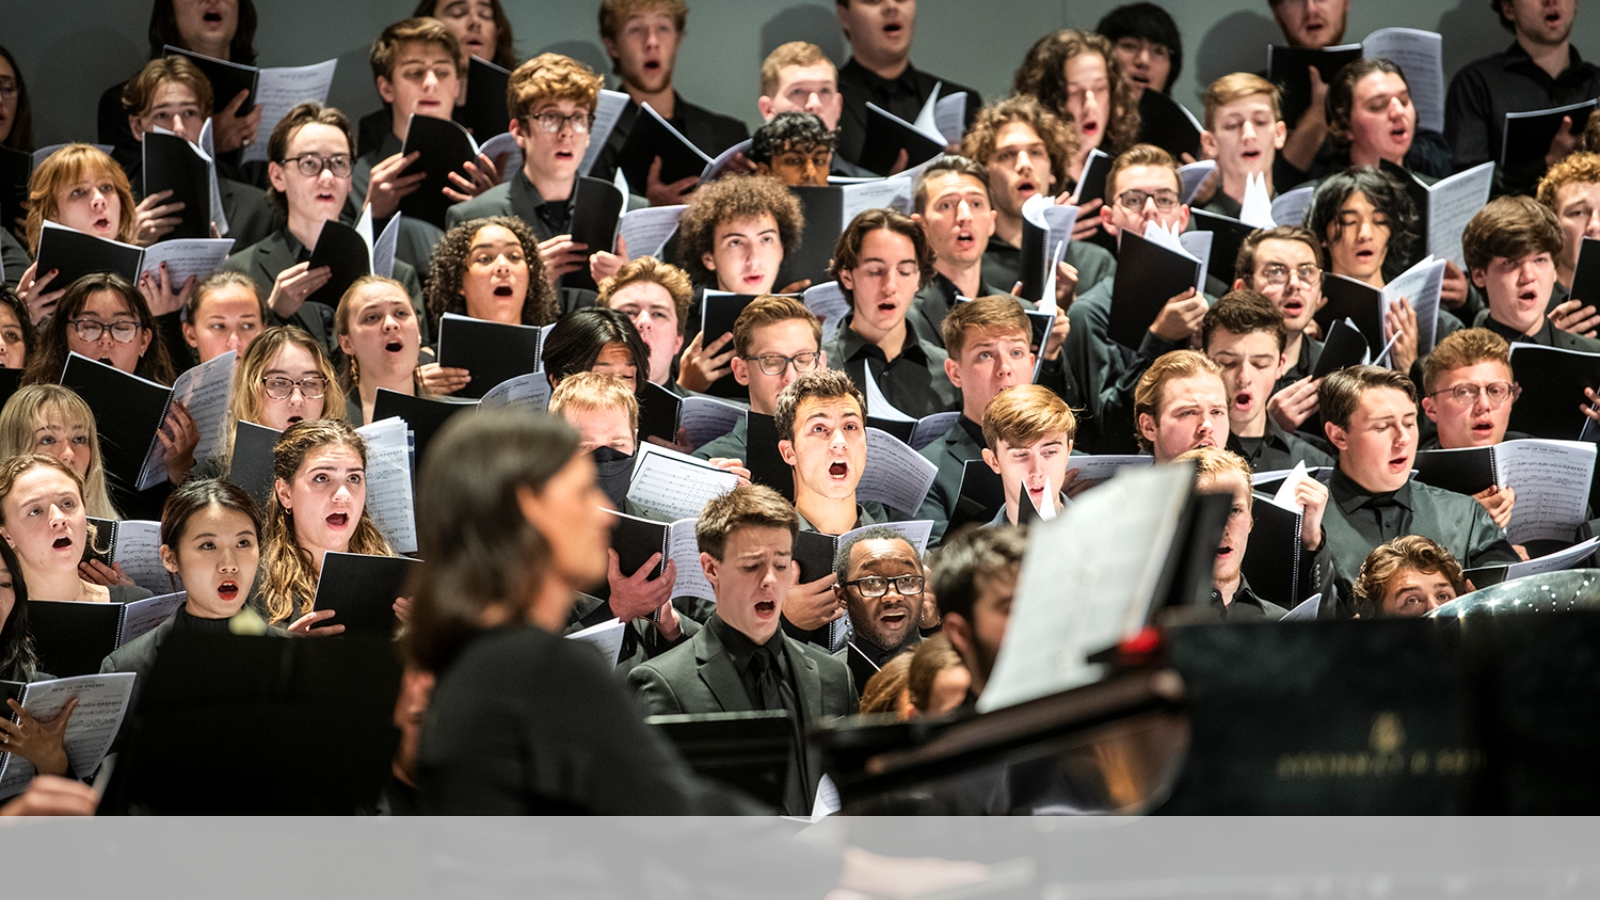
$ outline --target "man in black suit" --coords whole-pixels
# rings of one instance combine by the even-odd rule
[[[716,611],[705,627],[686,644],[634,668],[628,679],[652,714],[706,713],[777,709],[789,713],[795,731],[784,806],[788,814],[809,815],[821,770],[820,761],[805,751],[804,732],[825,717],[855,714],[860,706],[848,667],[821,649],[786,637],[780,626],[785,594],[795,575],[791,555],[800,520],[793,507],[771,488],[747,484],[715,499],[704,507],[696,527],[701,565],[716,594]]]
[[[852,632],[844,647],[833,654],[848,665],[858,692],[886,662],[916,646],[923,638],[920,628],[923,610],[924,566],[919,552],[905,537],[885,526],[860,533],[839,548],[834,569],[838,580],[832,590],[846,607]]]
[[[648,105],[706,155],[713,157],[750,136],[743,122],[686,102],[674,89],[672,79],[678,53],[684,40],[688,8],[684,0],[602,0],[598,14],[601,38],[623,90],[632,99],[618,119],[606,146],[597,159],[591,174],[609,181],[622,162],[621,155],[643,103]],[[629,186],[632,192],[644,196],[652,206],[680,204],[699,181],[696,175],[663,185],[659,179],[660,158],[652,163],[647,183]]]
[[[563,276],[586,268],[597,283],[619,270],[624,260],[609,252],[609,247],[590,248],[573,240],[571,233],[576,198],[587,186],[598,191],[612,190],[607,182],[577,175],[587,147],[603,80],[585,64],[562,55],[546,53],[524,63],[511,74],[507,91],[511,133],[522,152],[522,167],[509,180],[468,201],[452,206],[447,214],[447,228],[488,216],[516,216],[528,224],[540,241],[539,252],[548,276],[558,286],[562,311],[593,305],[595,293],[591,288],[563,285]]]
[[[964,127],[969,127],[983,103],[977,91],[919,70],[909,62],[916,15],[916,0],[861,0],[836,0],[836,9],[842,29],[851,46],[851,59],[838,71],[838,86],[844,98],[844,109],[839,124],[839,154],[853,163],[861,157],[866,131],[868,101],[907,121],[914,121],[937,83],[941,97],[963,92],[967,94]]]

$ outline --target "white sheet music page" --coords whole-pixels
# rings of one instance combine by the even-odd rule
[[[867,462],[856,492],[858,501],[875,501],[900,512],[913,513],[918,510],[937,476],[937,467],[919,453],[887,432],[869,426],[866,430],[867,446]]]
[[[1194,477],[1189,466],[1162,466],[1128,474],[1081,496],[1057,518],[1030,526],[1027,550],[1019,576],[1006,635],[993,672],[977,704],[980,713],[1002,708],[1097,681],[1101,676],[1099,664],[1089,664],[1086,657],[1114,646],[1143,626]]]
[[[400,417],[391,417],[357,429],[367,443],[366,494],[365,509],[390,545],[397,553],[411,553],[417,550],[413,486],[411,474],[410,451],[406,424]]]
[[[325,105],[335,74],[337,59],[333,59],[307,66],[264,68],[259,70],[256,97],[256,102],[262,109],[260,125],[253,141],[244,149],[243,160],[265,162],[268,158],[268,145],[272,130],[295,105],[310,101]]]
[[[709,501],[734,489],[738,484],[738,476],[732,472],[720,469],[703,460],[646,442],[639,447],[627,498],[653,518],[669,521],[696,518]]]
[[[27,685],[23,706],[37,717],[53,717],[74,696],[80,701],[66,727],[64,745],[71,769],[81,779],[92,774],[111,746],[125,714],[135,678],[135,673],[111,673],[37,682]],[[36,771],[33,765],[15,754],[7,754],[4,775],[0,777],[0,798],[12,796],[27,787]]]

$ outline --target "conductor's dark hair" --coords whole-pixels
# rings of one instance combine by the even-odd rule
[[[166,44],[192,50],[184,45],[177,25],[174,0],[154,0],[148,30],[150,58],[162,57]],[[253,42],[258,22],[258,15],[252,0],[238,0],[238,18],[235,32],[229,46],[230,62],[246,65],[254,65],[257,57]],[[229,101],[233,98],[223,98]]]
[[[17,107],[11,130],[7,138],[0,145],[13,149],[30,152],[34,149],[32,138],[31,105],[23,74],[13,54],[4,46],[0,46],[0,57],[6,60],[15,74],[17,93]]]
[[[30,636],[28,593],[21,568],[14,551],[6,541],[0,541],[0,558],[9,574],[9,580],[14,596],[11,612],[0,626],[0,680],[23,682],[31,681],[36,675],[37,657]]]
[[[961,616],[969,623],[973,621],[973,608],[985,584],[996,577],[1018,577],[1026,545],[1026,532],[1014,526],[966,529],[947,541],[934,559],[932,586],[941,615],[953,613]]]
[[[834,132],[830,131],[820,117],[807,112],[786,112],[778,115],[756,131],[752,137],[749,159],[753,162],[770,165],[774,156],[788,149],[810,152],[820,148],[833,149],[836,141]]]
[[[564,315],[546,336],[543,352],[544,369],[553,384],[563,378],[581,372],[591,371],[598,357],[607,345],[619,342],[629,349],[636,367],[636,388],[649,380],[649,353],[632,322],[628,317],[614,309],[584,308]]]
[[[1119,7],[1104,15],[1093,30],[1115,44],[1125,37],[1134,37],[1167,47],[1169,52],[1170,70],[1166,83],[1160,88],[1161,93],[1170,94],[1172,85],[1177,81],[1182,69],[1183,56],[1182,35],[1175,22],[1166,10],[1152,2],[1140,2]]]
[[[517,493],[524,489],[538,495],[578,452],[578,434],[560,417],[535,417],[504,410],[451,418],[430,445],[436,451],[424,460],[417,496],[417,537],[422,564],[413,575],[408,592],[413,601],[410,622],[401,640],[409,663],[437,673],[446,669],[479,628],[487,610],[502,609],[508,621],[523,621],[551,560],[550,542],[522,513]]]
[[[1340,220],[1340,212],[1344,204],[1356,193],[1362,193],[1378,214],[1386,216],[1389,223],[1389,238],[1382,273],[1386,282],[1404,272],[1412,262],[1410,255],[1418,233],[1419,218],[1415,204],[1404,186],[1394,177],[1379,169],[1352,166],[1325,179],[1316,189],[1311,207],[1307,214],[1307,226],[1326,247],[1330,248],[1341,239],[1343,227]]]

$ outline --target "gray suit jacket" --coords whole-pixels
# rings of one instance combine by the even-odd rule
[[[686,643],[636,666],[628,677],[629,684],[637,690],[651,714],[705,713],[747,711],[753,706],[731,658],[711,627],[703,628]],[[794,677],[805,723],[808,728],[824,717],[851,715],[859,711],[858,697],[848,667],[819,647],[799,642],[780,632]]]
[[[17,286],[23,273],[32,261],[20,242],[15,239],[8,228],[0,227],[0,265],[3,269],[4,283],[13,287]]]
[[[920,453],[938,468],[936,479],[915,518],[932,520],[934,524],[929,539],[930,546],[938,546],[948,527],[950,518],[957,507],[965,465],[968,461],[981,460],[984,447],[975,441],[959,419],[945,434],[922,449]]]

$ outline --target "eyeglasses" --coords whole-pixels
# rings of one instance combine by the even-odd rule
[[[1262,276],[1268,285],[1281,288],[1289,282],[1291,274],[1307,287],[1316,287],[1321,283],[1323,274],[1321,269],[1313,265],[1302,265],[1293,270],[1281,264],[1273,264],[1267,266],[1262,272]]]
[[[1429,396],[1437,397],[1442,394],[1450,395],[1457,404],[1468,406],[1476,404],[1481,393],[1486,396],[1491,408],[1498,408],[1509,400],[1513,401],[1519,397],[1521,392],[1520,384],[1500,382],[1492,382],[1487,384],[1467,383],[1458,384],[1448,389],[1437,391]]]
[[[870,576],[843,583],[847,587],[855,586],[862,597],[870,599],[881,597],[886,595],[891,584],[902,597],[918,596],[922,593],[924,585],[924,575],[904,575],[891,578],[880,576]]]
[[[314,154],[304,154],[280,160],[280,164],[294,163],[301,175],[316,178],[326,169],[336,177],[343,178],[351,175],[353,164],[351,157],[343,154],[325,157]]]
[[[8,79],[0,80],[0,99],[10,100],[16,97],[20,91],[18,84],[14,80]]]
[[[1148,200],[1153,200],[1157,208],[1163,212],[1175,209],[1180,203],[1180,198],[1176,191],[1168,190],[1163,190],[1151,193],[1136,189],[1130,189],[1120,194],[1116,199],[1118,204],[1125,210],[1131,212],[1137,212],[1143,209]]]
[[[97,342],[108,331],[117,343],[130,343],[137,337],[144,327],[138,321],[121,321],[108,324],[95,319],[79,318],[70,321],[78,338],[86,342]]]
[[[298,381],[281,376],[270,376],[262,378],[267,396],[275,400],[288,400],[296,388],[300,390],[303,397],[309,400],[322,398],[325,394],[328,383],[327,379],[319,376],[309,376]]]
[[[585,133],[589,131],[592,118],[591,114],[586,111],[565,115],[555,111],[548,111],[541,113],[528,115],[527,122],[537,122],[541,130],[550,133],[558,133],[569,125],[575,133]]]
[[[821,355],[817,352],[803,352],[792,356],[785,356],[778,354],[767,354],[752,358],[747,356],[746,361],[755,361],[763,373],[769,376],[780,376],[792,363],[797,374],[806,374],[816,369]]]

